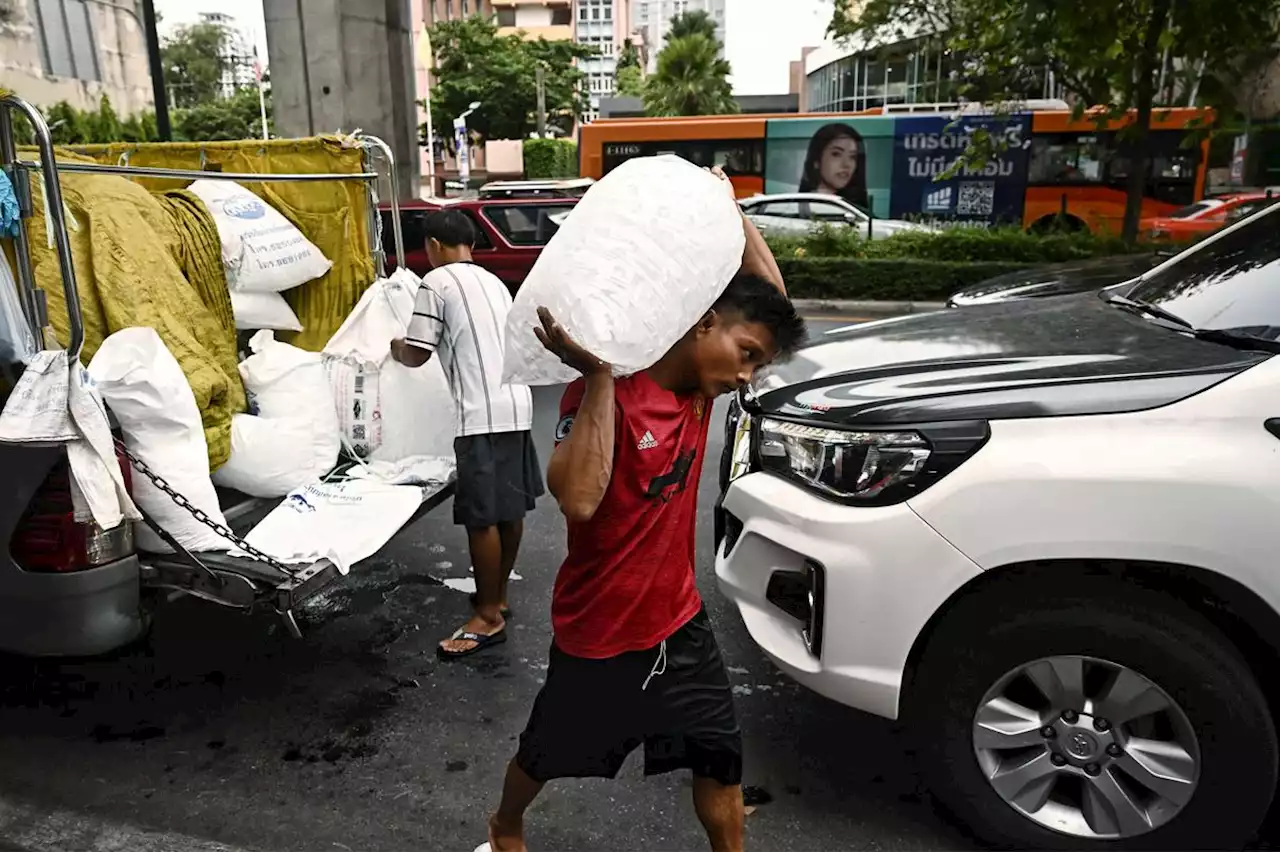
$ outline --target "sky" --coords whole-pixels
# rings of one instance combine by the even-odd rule
[[[726,17],[726,54],[732,66],[734,91],[738,94],[780,94],[789,91],[789,62],[798,58],[802,47],[820,45],[832,12],[832,0],[727,0]],[[196,22],[201,11],[220,11],[232,15],[250,38],[257,43],[260,57],[267,58],[264,20],[261,0],[156,0],[156,7],[162,18],[162,33],[174,26]]]
[[[832,14],[833,0],[726,0],[726,56],[732,66],[734,94],[781,94],[789,91],[789,62],[799,59],[803,47],[820,45]]]

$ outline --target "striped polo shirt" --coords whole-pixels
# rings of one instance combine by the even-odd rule
[[[417,295],[414,313],[405,338],[409,344],[434,353],[439,359],[451,388],[459,418],[457,435],[462,436],[531,430],[532,424],[532,396],[527,385],[503,384],[503,334],[512,299],[506,286],[493,274],[471,262],[449,264],[432,270],[423,280]]]

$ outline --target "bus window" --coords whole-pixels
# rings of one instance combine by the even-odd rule
[[[702,167],[720,166],[729,177],[740,176],[763,177],[764,165],[764,140],[735,140],[713,141],[693,140],[689,141],[656,141],[632,143],[606,143],[603,147],[603,170],[605,174],[630,159],[645,156],[676,155]]]
[[[1098,182],[1102,177],[1103,147],[1098,135],[1072,134],[1053,134],[1033,137],[1029,181],[1033,185],[1066,185]]]

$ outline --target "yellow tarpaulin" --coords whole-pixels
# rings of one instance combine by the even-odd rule
[[[87,364],[107,336],[123,328],[143,326],[154,328],[183,369],[195,395],[205,428],[211,470],[223,464],[230,455],[230,422],[233,414],[246,410],[246,399],[237,368],[234,326],[216,229],[206,210],[189,194],[154,195],[135,183],[120,177],[62,172],[61,181],[85,334],[83,361]],[[50,327],[65,346],[70,332],[58,255],[47,239],[41,181],[32,180],[35,215],[29,222],[28,238],[36,284],[46,293]],[[81,159],[71,155],[59,155],[61,161]]]
[[[351,181],[249,183],[244,185],[287,217],[334,265],[324,277],[284,293],[305,329],[288,342],[308,350],[319,351],[346,318],[375,276],[367,224],[369,205],[366,183]],[[251,173],[354,174],[364,172],[363,150],[344,137],[329,136],[295,140],[251,140],[231,142],[126,144],[76,147],[77,152],[109,165]],[[144,179],[139,182],[153,190],[181,188],[189,182]]]

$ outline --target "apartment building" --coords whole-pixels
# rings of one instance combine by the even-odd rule
[[[572,0],[492,0],[491,4],[496,15],[500,34],[522,33],[526,39],[542,38],[552,41],[572,40],[574,36]]]
[[[588,121],[599,116],[602,99],[611,97],[615,91],[617,63],[625,42],[630,35],[631,7],[633,0],[576,0],[575,41],[596,50],[598,55],[582,62],[581,68],[586,75],[590,109],[582,118]]]

